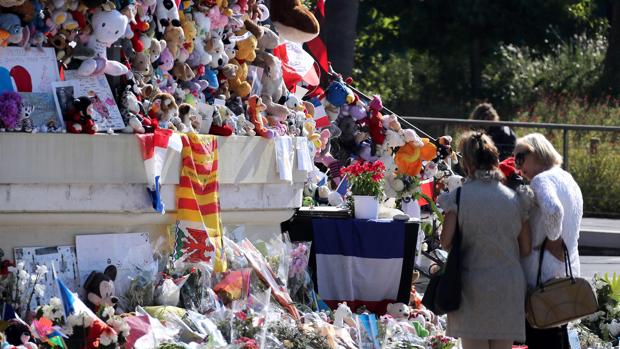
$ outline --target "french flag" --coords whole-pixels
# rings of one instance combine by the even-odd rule
[[[408,303],[410,293],[418,225],[401,221],[383,220],[370,221],[353,219],[313,219],[313,243],[316,255],[316,277],[319,296],[334,310],[339,303],[346,301],[353,311],[363,304],[371,313],[384,314],[389,303],[400,302]]]
[[[157,129],[151,134],[136,134],[139,144],[140,144],[147,178],[147,190],[151,199],[153,208],[158,212],[164,214],[165,212],[164,205],[161,199],[160,182],[166,156],[169,149],[176,152],[181,152],[182,148],[182,143],[180,135],[169,129]]]

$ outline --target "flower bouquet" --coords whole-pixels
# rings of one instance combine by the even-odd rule
[[[441,220],[443,216],[435,204],[433,199],[421,191],[421,181],[419,177],[398,173],[392,181],[391,185],[396,193],[397,207],[407,214],[414,218],[420,218],[420,209],[417,201],[422,198],[428,203],[433,213]]]
[[[28,313],[31,309],[31,305],[35,296],[38,298],[43,296],[45,290],[45,286],[42,282],[46,276],[48,270],[45,265],[37,265],[33,273],[26,270],[24,262],[19,262],[15,267],[11,266],[7,267],[7,274],[0,279],[0,304],[7,304],[11,306],[18,315],[24,319],[27,318]]]
[[[614,346],[618,344],[618,338],[620,335],[620,277],[615,273],[610,277],[607,273],[602,277],[595,274],[593,283],[599,304],[599,311],[587,317],[583,318],[578,326],[585,327],[585,330],[594,334],[600,338],[603,342],[612,342]],[[585,334],[579,337],[582,340],[587,337]]]
[[[350,185],[350,191],[353,197],[355,217],[359,219],[376,219],[378,216],[379,200],[383,195],[383,181],[386,169],[382,161],[369,162],[359,161],[349,166],[341,169],[341,174],[345,175]]]

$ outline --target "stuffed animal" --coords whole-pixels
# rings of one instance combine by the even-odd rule
[[[105,4],[107,0],[80,0],[81,2],[89,8],[92,9],[99,7]]]
[[[75,41],[77,40],[75,33],[64,30],[60,30],[57,34],[52,37],[49,41],[55,49],[56,53],[56,59],[65,66],[68,66],[74,57],[79,60],[84,60],[92,58],[96,56],[96,53],[94,49],[86,47]]]
[[[341,81],[336,80],[331,82],[327,89],[326,94],[326,100],[332,105],[339,108],[346,104],[354,103],[355,99],[355,96],[352,90],[348,87]]]
[[[165,40],[158,40],[154,38],[150,38],[149,44],[147,49],[150,60],[151,63],[155,63],[160,57],[162,52],[167,46],[167,44]]]
[[[278,117],[286,117],[290,111],[287,107],[278,103],[283,97],[287,97],[288,91],[284,83],[281,62],[278,58],[271,54],[260,50],[256,57],[255,64],[263,69],[263,73],[261,81],[262,86],[261,95],[263,101],[267,107],[266,111],[268,115],[272,115]]]
[[[262,51],[267,50],[272,50],[281,44],[280,37],[272,30],[265,26],[262,26],[263,34],[258,40],[258,49]]]
[[[184,124],[187,128],[187,132],[196,132],[196,130],[200,130],[202,118],[198,112],[194,107],[186,103],[182,103],[184,104],[179,105],[179,116]]]
[[[229,60],[225,50],[224,44],[222,40],[219,36],[212,36],[206,43],[205,48],[206,52],[211,58],[209,66],[214,69],[220,68],[227,64],[228,64]]]
[[[403,303],[392,303],[387,305],[387,313],[391,316],[396,319],[403,319],[407,320],[409,318],[410,314],[410,310],[409,306]]]
[[[114,282],[118,271],[114,265],[109,265],[103,273],[95,271],[92,271],[84,283],[84,289],[86,293],[86,305],[95,312],[97,312],[103,307],[115,307],[118,302],[118,299],[115,295],[115,289]]]
[[[66,127],[69,133],[78,133],[93,134],[97,132],[97,126],[92,118],[93,108],[91,97],[83,96],[74,100],[70,110],[64,115]]]
[[[10,346],[7,348],[15,348],[36,349],[38,348],[35,343],[31,342],[32,336],[29,326],[22,322],[17,320],[10,320],[8,325],[4,331],[6,337],[6,341]]]
[[[3,14],[4,13],[9,13],[17,15],[21,21],[25,24],[29,24],[33,22],[37,17],[37,7],[34,1],[23,1],[19,0],[15,1],[11,0],[7,0],[6,6],[1,4]]]
[[[130,89],[126,89],[123,94],[121,100],[120,112],[127,126],[123,131],[125,133],[145,133],[147,129],[144,127],[147,126],[152,133],[154,127],[148,118],[143,115],[143,107],[135,94]]]
[[[380,96],[375,95],[369,105],[370,113],[369,126],[369,130],[374,146],[378,146],[382,145],[385,139],[385,131],[383,127],[383,117],[380,112],[383,108],[382,102]]]
[[[255,136],[256,134],[255,129],[255,125],[246,119],[244,115],[242,114],[241,114],[237,116],[237,125],[236,127],[237,131],[237,135],[244,136]]]
[[[132,72],[136,81],[145,82],[149,81],[153,74],[153,70],[152,65],[150,61],[150,57],[144,52],[137,52],[131,61],[132,65]]]
[[[181,27],[169,26],[165,28],[163,39],[167,42],[167,47],[173,55],[174,59],[178,59],[181,50],[185,41],[185,37],[183,29]]]
[[[168,124],[173,117],[178,117],[178,106],[174,98],[171,94],[167,93],[158,93],[151,101],[150,109],[148,114],[151,119],[155,119],[158,121],[159,127],[164,128],[168,128]]]
[[[248,67],[246,62],[252,62],[256,57],[257,40],[251,33],[248,38],[237,42],[237,47],[236,58],[230,62],[238,67],[237,72],[234,78],[228,80],[230,88],[235,94],[243,98],[247,97],[251,91],[251,85],[246,81],[248,73]],[[241,31],[235,34],[240,35],[245,34],[245,31]]]
[[[177,3],[175,0],[157,0],[156,11],[155,15],[157,20],[157,31],[160,35],[164,34],[166,28],[171,25],[172,26],[179,27],[181,26]]]
[[[195,11],[194,14],[194,20],[196,24],[197,30],[198,28],[198,34],[197,32],[198,37],[202,37],[211,31],[211,21],[208,16],[204,13],[199,11]]]
[[[184,16],[182,23],[181,21],[181,25],[185,38],[185,42],[184,40],[183,46],[187,51],[190,54],[194,51],[194,42],[197,38],[198,32],[196,25],[196,22],[189,18],[189,16]]]
[[[320,30],[318,21],[315,17],[301,2],[301,0],[272,0],[270,3],[270,12],[271,18],[276,29],[282,38],[293,42],[302,43],[307,42],[318,36]]]
[[[253,95],[248,100],[248,105],[247,112],[249,119],[254,125],[256,134],[262,137],[270,139],[275,136],[275,132],[273,130],[266,128],[267,121],[261,113],[266,109],[266,105],[264,104],[259,96]]]
[[[187,63],[181,63],[177,62],[174,66],[172,70],[172,76],[179,81],[187,82],[195,78],[195,74],[194,72]]]
[[[103,73],[116,76],[128,73],[128,68],[119,62],[112,61],[107,59],[107,50],[110,46],[124,35],[128,24],[128,19],[118,11],[102,11],[100,10],[93,15],[92,20],[93,34],[88,42],[87,47],[95,50],[97,56],[83,61],[78,70],[79,75],[84,76],[89,76]]]
[[[201,119],[200,124],[200,128],[196,130],[201,134],[208,134],[212,125],[213,119],[213,115],[215,107],[206,103],[202,102],[198,102],[196,108],[199,115]]]
[[[20,18],[17,15],[9,13],[2,13],[0,16],[0,31],[4,31],[6,39],[5,38],[3,46],[6,46],[6,44],[16,44],[23,47],[29,43],[30,37],[30,33],[28,27],[22,27]]]

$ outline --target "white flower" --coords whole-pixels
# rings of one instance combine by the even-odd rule
[[[41,284],[38,284],[34,286],[34,291],[36,296],[39,297],[43,297],[45,293],[45,285]]]
[[[94,318],[84,313],[82,313],[83,318],[82,323],[84,327],[91,327],[94,321]]]
[[[608,326],[609,330],[609,332],[612,338],[616,338],[619,334],[620,336],[620,323],[618,320],[614,319]]]
[[[37,265],[36,270],[36,275],[40,277],[46,274],[47,274],[48,270],[47,266],[45,265]]]
[[[100,344],[104,346],[107,346],[118,341],[118,337],[116,334],[103,332],[100,336]]]
[[[55,308],[61,309],[63,306],[61,299],[57,297],[53,297],[51,298],[50,299],[50,306],[54,307]]]
[[[62,332],[66,335],[68,336],[72,336],[73,334],[73,326],[68,326],[64,328],[63,328]]]
[[[48,305],[44,305],[46,306],[43,306],[43,316],[48,319],[53,319],[54,317],[54,308]]]
[[[21,279],[28,279],[29,275],[25,270],[21,269],[18,273],[18,277]]]
[[[105,318],[111,318],[115,313],[115,311],[113,307],[105,307],[102,313],[102,317]]]
[[[7,268],[8,272],[11,273],[16,273],[18,269],[15,267],[11,266]]]
[[[21,270],[20,271],[24,269],[25,263],[23,261],[19,261],[21,262],[18,262],[16,266],[17,270]]]
[[[30,274],[30,282],[33,283],[36,281],[37,277],[35,274]]]

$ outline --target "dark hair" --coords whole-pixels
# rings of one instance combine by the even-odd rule
[[[473,131],[469,131],[462,135],[459,142],[459,150],[462,156],[462,162],[466,172],[470,171],[481,170],[487,171],[497,169],[499,165],[499,153],[490,137],[481,132]],[[468,173],[470,176],[474,173]]]
[[[470,119],[477,120],[496,121],[500,120],[499,116],[497,112],[494,108],[491,103],[482,103],[477,105],[474,109],[470,115]]]

